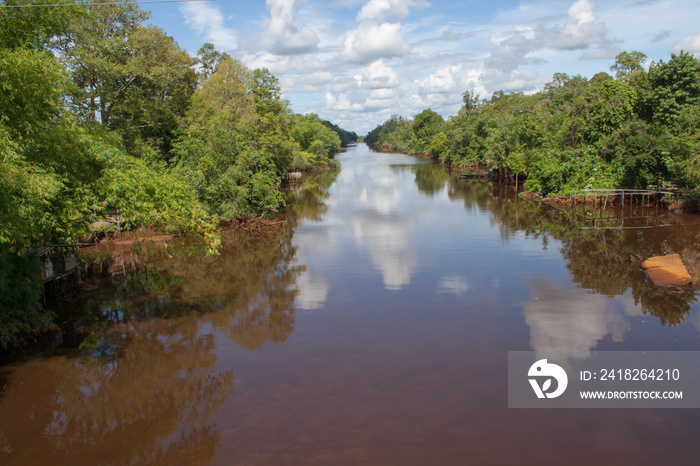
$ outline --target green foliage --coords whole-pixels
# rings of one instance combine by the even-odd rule
[[[265,210],[273,210],[285,203],[277,187],[281,177],[290,166],[298,146],[290,136],[290,118],[286,102],[282,101],[276,79],[266,70],[256,70],[252,72],[236,60],[224,59],[218,63],[215,72],[208,77],[194,95],[187,116],[185,134],[175,146],[178,162],[175,172],[192,186],[210,214],[229,218]]]
[[[83,121],[94,121],[120,132],[127,150],[133,155],[139,156],[154,150],[162,160],[167,160],[178,130],[178,119],[183,117],[196,86],[196,75],[192,67],[195,61],[158,27],[143,25],[150,15],[139,8],[137,3],[124,1],[113,4],[91,4],[86,7],[89,14],[75,17],[70,25],[70,32],[56,47],[71,77],[70,100],[72,108]]]
[[[436,157],[440,157],[445,151],[447,147],[448,142],[448,138],[444,132],[439,132],[433,136],[430,146],[430,154]]]
[[[415,116],[412,121],[401,117],[395,116],[369,133],[365,139],[366,143],[379,149],[414,154],[430,153],[439,155],[431,151],[433,139],[437,134],[443,132],[445,124],[444,119],[432,110],[428,109]],[[437,145],[434,149],[441,149]]]
[[[205,219],[205,211],[189,185],[161,167],[150,167],[142,160],[123,154],[113,148],[107,156],[107,165],[102,176],[95,184],[95,191],[106,204],[109,212],[117,215],[122,228],[131,229],[152,227],[167,231],[196,232]]]
[[[615,64],[610,67],[610,70],[616,72],[616,78],[625,81],[631,81],[641,76],[644,70],[642,66],[647,59],[647,55],[640,51],[626,52],[623,51],[616,56]]]
[[[0,49],[15,50],[19,49],[46,50],[50,49],[58,38],[66,34],[70,22],[84,14],[84,10],[81,6],[50,8],[50,14],[46,14],[49,8],[34,7],[22,8],[0,8]],[[74,0],[4,0],[3,5],[8,6],[14,5],[65,4],[74,5]]]
[[[700,188],[700,61],[690,54],[672,55],[671,61],[652,64],[648,75],[642,66],[647,56],[641,52],[620,52],[611,70],[616,72],[616,79],[604,72],[597,73],[589,80],[582,76],[556,72],[542,92],[528,96],[518,93],[495,92],[489,100],[480,100],[473,91],[464,93],[462,109],[446,123],[429,109],[410,120],[395,116],[369,133],[364,140],[380,150],[416,153],[428,151],[446,164],[482,166],[507,180],[518,174],[528,178],[528,189],[544,194],[556,194],[586,188],[647,188],[659,186],[665,179],[681,187]]]
[[[121,229],[152,228],[203,235],[210,252],[215,252],[221,240],[212,227],[219,217],[231,217],[273,210],[285,203],[277,185],[295,160],[302,166],[334,165],[330,158],[340,150],[341,140],[350,141],[354,135],[312,116],[293,122],[288,102],[282,100],[278,80],[266,69],[252,71],[206,43],[195,60],[159,28],[145,24],[149,16],[137,3],[121,0],[114,3],[86,4],[69,8],[0,9],[0,258],[7,267],[1,270],[0,346],[16,341],[20,334],[41,330],[50,324],[50,316],[40,313],[36,304],[42,288],[38,273],[22,254],[31,246],[76,242],[86,234],[90,223],[108,216],[117,218]],[[297,133],[310,140],[303,150],[290,132],[298,122]]]
[[[412,137],[411,121],[405,118],[394,115],[387,121],[370,132],[365,138],[365,142],[369,145],[382,150],[401,152],[410,152],[409,145],[411,141]]]
[[[700,101],[700,61],[690,54],[682,52],[678,55],[672,54],[672,58],[667,64],[662,60],[658,63],[652,63],[648,75],[648,82],[645,97],[646,110],[647,116],[653,123],[668,126],[675,124],[684,108],[688,106],[696,106]]]
[[[332,158],[341,150],[341,143],[339,135],[328,128],[316,114],[310,114],[305,116],[296,115],[292,118],[291,133],[292,138],[298,143],[302,150],[327,158]]]
[[[527,187],[530,191],[545,195],[564,193],[571,194],[582,189],[594,189],[613,188],[616,180],[614,168],[606,164],[590,149],[568,150],[552,150],[539,152],[537,157],[531,164],[527,183]]]
[[[325,120],[321,122],[329,129],[334,132],[338,135],[340,139],[341,147],[346,147],[352,143],[357,142],[359,136],[354,132],[350,132],[341,128],[329,121]]]
[[[11,140],[9,133],[0,123],[0,246],[20,249],[29,244],[37,244],[47,234],[39,228],[45,220],[45,216],[51,201],[57,197],[63,184],[56,177],[48,174],[40,168],[28,162],[21,154],[21,150],[17,144]]]
[[[30,138],[41,134],[54,118],[58,116],[61,111],[60,101],[61,87],[65,81],[65,76],[63,70],[50,53],[31,50],[13,50],[0,49],[0,122],[13,132],[13,136],[23,138]]]
[[[212,43],[206,43],[197,51],[197,58],[196,62],[201,66],[199,73],[199,77],[200,81],[203,81],[209,77],[215,71],[217,66],[220,61],[226,60],[232,58],[226,53],[217,51]]]
[[[435,135],[442,131],[444,124],[444,119],[434,111],[428,109],[415,116],[411,126],[412,131],[414,136],[410,144],[411,150],[416,153],[425,153],[430,151],[433,138]]]
[[[34,335],[54,327],[52,323],[53,314],[46,312],[42,312],[39,306],[42,290],[42,282],[40,272],[40,262],[31,254],[22,254],[9,248],[4,244],[0,244],[0,347],[5,348],[12,345],[20,345],[28,335]]]

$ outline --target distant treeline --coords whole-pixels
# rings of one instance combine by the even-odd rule
[[[647,57],[643,52],[620,52],[610,69],[616,76],[601,71],[590,79],[557,72],[541,92],[533,94],[495,92],[489,100],[482,100],[472,92],[465,92],[460,112],[446,121],[432,110],[425,110],[412,120],[395,116],[369,133],[364,141],[380,149],[412,153],[430,153],[446,164],[478,165],[507,177],[517,174],[527,179],[526,189],[544,195],[566,193],[585,188],[655,188],[667,181],[678,187],[697,189],[700,185],[700,61],[689,53],[672,54],[669,61],[652,62],[647,72],[643,66]]]
[[[30,246],[73,243],[86,237],[91,226],[106,218],[119,224],[114,229],[152,228],[205,234],[214,248],[217,240],[215,228],[220,219],[274,210],[285,204],[278,187],[290,169],[334,165],[333,156],[355,136],[313,115],[294,115],[288,103],[281,99],[278,79],[265,69],[252,70],[206,43],[193,58],[160,28],[146,23],[149,16],[136,2],[85,3],[67,8],[47,6],[59,3],[74,4],[73,0],[29,0],[33,4],[48,4],[43,8],[0,8],[0,269],[0,346],[13,342],[19,333],[39,330],[51,321],[35,305],[42,289],[38,271],[27,265],[26,252]],[[5,0],[4,6],[27,4],[27,0]]]
[[[343,129],[329,121],[324,120],[322,123],[328,128],[338,134],[340,138],[341,144],[342,147],[346,147],[349,145],[358,141],[358,135],[354,132],[349,132]]]

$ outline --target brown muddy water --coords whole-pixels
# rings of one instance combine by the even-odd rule
[[[507,395],[507,351],[700,350],[700,306],[695,292],[678,293],[651,284],[629,254],[648,256],[674,251],[693,261],[700,230],[699,219],[637,208],[610,214],[609,226],[624,217],[625,227],[667,225],[660,228],[589,230],[593,213],[575,213],[517,199],[511,189],[481,181],[464,181],[425,161],[401,155],[372,153],[362,144],[339,156],[343,170],[311,177],[297,193],[285,227],[266,235],[225,234],[220,256],[201,256],[175,244],[168,255],[152,256],[148,267],[126,277],[116,276],[114,289],[90,294],[72,305],[83,314],[69,323],[82,330],[64,333],[63,347],[0,369],[0,465],[148,464],[283,465],[614,464],[699,464],[700,411],[688,409],[509,409]]]

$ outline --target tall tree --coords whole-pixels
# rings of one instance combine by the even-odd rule
[[[610,67],[610,70],[616,73],[615,77],[620,80],[625,81],[633,81],[638,78],[640,74],[644,71],[643,65],[647,58],[647,55],[642,52],[638,51],[627,52],[623,51],[616,56],[615,60],[615,64]]]
[[[121,130],[127,147],[133,155],[142,155],[150,147],[155,153],[156,158],[167,160],[178,126],[177,119],[184,116],[196,85],[196,78],[193,68],[194,60],[158,27],[143,25],[149,16],[135,1],[117,0],[117,3],[91,4],[87,6],[88,14],[73,20],[70,27],[70,33],[59,45],[61,56],[70,73],[73,84],[71,91],[71,103],[75,112],[85,121],[96,121],[109,128]]]
[[[197,51],[197,58],[196,62],[200,65],[199,76],[200,74],[200,81],[204,80],[214,73],[219,62],[231,58],[227,53],[216,50],[214,44],[210,43],[206,43]]]
[[[204,81],[193,97],[192,105],[187,116],[185,133],[175,149],[179,158],[177,170],[195,189],[211,213],[229,218],[261,210],[275,208],[284,202],[276,187],[280,170],[284,170],[287,166],[277,167],[276,162],[280,161],[274,152],[275,144],[269,144],[269,139],[278,140],[275,134],[265,132],[265,125],[260,123],[259,107],[268,108],[257,94],[268,95],[259,88],[260,82],[254,79],[252,72],[236,60],[226,59],[219,63],[214,73]]]

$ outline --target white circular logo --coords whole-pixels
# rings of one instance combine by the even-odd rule
[[[546,359],[541,359],[533,364],[528,371],[528,377],[535,377],[528,379],[538,398],[555,398],[564,393],[568,383],[568,378],[566,373],[559,365],[548,363]],[[555,379],[557,383],[555,391],[549,391],[552,387],[552,379]]]

